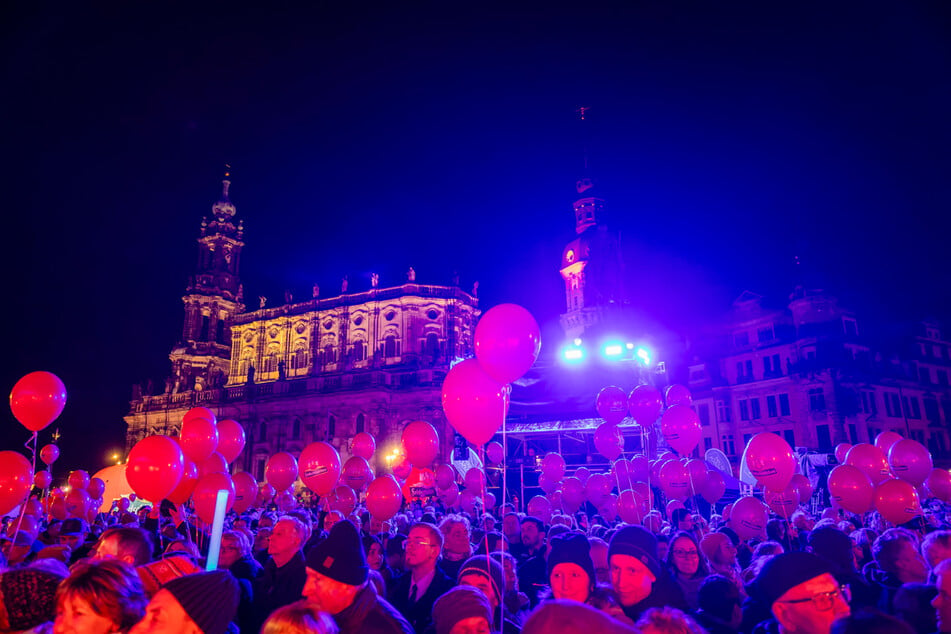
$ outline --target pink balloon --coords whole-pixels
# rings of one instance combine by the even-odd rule
[[[335,447],[325,442],[318,441],[308,444],[300,454],[300,467],[299,472],[303,483],[312,491],[318,495],[326,495],[332,492],[337,485],[341,475],[341,465],[339,455]],[[298,463],[287,463],[287,469],[293,468],[292,472],[284,479],[276,483],[268,473],[267,478],[278,490],[287,489],[292,485],[298,474]],[[292,455],[284,454],[292,459]]]
[[[454,429],[474,445],[481,446],[488,442],[499,429],[507,413],[509,400],[509,388],[489,376],[482,368],[476,359],[468,359],[453,366],[447,374],[442,387],[442,403],[446,417]]]
[[[66,507],[66,503],[64,498],[56,498],[51,501],[49,513],[51,517],[58,520],[64,520],[68,518]]]
[[[602,504],[598,508],[598,513],[609,521],[613,522],[618,516],[618,496],[612,493],[606,496]]]
[[[184,461],[184,467],[182,476],[178,484],[172,492],[167,495],[167,499],[177,505],[183,504],[188,501],[192,494],[200,476],[198,468],[192,460],[186,458]]]
[[[615,460],[612,466],[612,471],[619,490],[630,488],[630,484],[634,481],[631,471],[631,463],[626,459],[620,458]]]
[[[653,508],[655,500],[651,489],[646,482],[636,482],[631,485],[631,489],[638,493],[641,497],[645,499],[649,507]]]
[[[196,463],[200,465],[215,452],[218,444],[218,431],[213,421],[207,418],[193,417],[187,416],[198,407],[188,412],[183,420],[182,426],[178,441],[184,454]]]
[[[672,500],[667,504],[666,509],[667,517],[671,519],[675,510],[685,508],[683,502],[676,500]]]
[[[584,485],[586,498],[598,509],[610,493],[612,486],[610,479],[605,474],[593,473],[587,480]]]
[[[43,429],[53,422],[62,412],[66,404],[67,396],[65,385],[57,376],[49,372],[37,371],[23,376],[14,386],[9,397],[11,410],[15,418],[30,431],[37,432]]]
[[[272,485],[278,493],[289,489],[297,479],[298,475],[298,464],[294,456],[286,452],[278,452],[270,457],[266,463],[265,472],[265,477],[268,483]],[[311,464],[310,469],[315,473],[316,467]]]
[[[665,463],[671,461],[663,458],[658,458],[650,463],[650,474],[651,480],[655,482],[659,480],[659,476],[660,470]]]
[[[701,437],[701,428],[699,416],[689,405],[672,405],[663,415],[661,422],[661,430],[665,440],[676,451],[682,455],[686,455],[692,452],[699,442]]]
[[[214,519],[218,491],[223,490],[227,491],[226,512],[231,510],[235,501],[236,493],[232,478],[227,474],[218,472],[208,474],[200,478],[196,485],[192,495],[192,499],[196,514],[205,524],[211,524]]]
[[[345,516],[349,515],[355,508],[357,500],[355,493],[349,486],[343,485],[339,485],[334,489],[333,498],[330,504],[330,508],[340,512]]]
[[[184,470],[184,457],[178,444],[167,436],[148,436],[137,442],[130,452],[125,473],[129,486],[139,495],[153,502],[158,502],[166,497],[175,489],[182,477]]]
[[[25,506],[24,513],[31,516],[38,517],[42,514],[43,511],[41,502],[35,498],[30,498],[27,502]],[[11,521],[11,527],[15,525]]]
[[[487,491],[483,497],[483,509],[488,512],[495,508],[496,504],[496,499],[493,493]]]
[[[805,503],[812,497],[813,491],[813,487],[809,479],[802,474],[793,474],[790,484],[796,489],[801,503]]]
[[[853,446],[846,455],[846,464],[857,467],[868,475],[873,485],[877,485],[892,477],[890,469],[885,455],[879,447],[865,443],[861,443]]]
[[[874,441],[874,445],[878,448],[887,456],[892,446],[901,440],[902,440],[902,436],[896,432],[890,431],[883,431],[877,435]]]
[[[679,458],[675,453],[668,451],[664,451],[658,458],[660,461],[665,462],[669,460],[674,460]]]
[[[217,452],[222,455],[226,462],[230,464],[235,461],[244,449],[246,442],[246,436],[245,431],[241,424],[236,421],[229,419],[218,422],[217,427],[219,439],[218,441]]]
[[[499,383],[507,384],[523,376],[533,365],[540,351],[541,343],[540,330],[536,321],[529,311],[515,304],[500,304],[488,310],[481,318],[475,330],[474,343],[476,358],[486,373]]]
[[[668,409],[669,408],[674,405],[683,405],[688,407],[692,405],[692,397],[689,389],[682,385],[675,384],[668,387],[665,394],[665,398]]]
[[[437,465],[435,472],[436,489],[444,490],[451,487],[455,480],[456,474],[454,469],[451,465],[445,464]]]
[[[238,513],[243,513],[252,507],[256,501],[259,491],[258,483],[251,474],[244,472],[239,472],[232,475],[232,480],[235,490],[235,498],[233,508]]]
[[[865,472],[854,466],[845,464],[834,467],[828,476],[828,487],[832,501],[842,508],[852,513],[861,514],[870,509],[874,498],[874,489],[871,481]]]
[[[54,463],[60,455],[60,450],[55,444],[47,444],[41,449],[40,454],[41,461],[48,466]]]
[[[650,473],[650,465],[646,456],[638,455],[629,459],[629,470],[631,477],[634,481],[641,481],[645,482],[649,479]]]
[[[372,517],[381,521],[387,521],[398,513],[403,503],[403,496],[399,485],[394,477],[390,475],[383,475],[374,479],[368,487],[366,498],[366,506]]]
[[[353,455],[361,457],[368,461],[372,458],[376,448],[375,438],[367,432],[360,432],[354,436],[351,442],[351,451]]]
[[[535,496],[530,499],[526,508],[528,515],[539,519],[546,523],[550,522],[552,511],[551,504],[547,498],[542,496]]]
[[[586,467],[579,467],[575,472],[573,476],[577,478],[584,484],[586,483],[591,474],[590,470]]]
[[[764,499],[769,508],[778,515],[788,519],[792,513],[796,510],[800,502],[799,494],[791,481],[784,491],[775,491],[768,488],[764,490]]]
[[[489,463],[493,465],[500,464],[504,459],[504,451],[502,445],[497,442],[490,442],[486,447],[486,453]]]
[[[297,508],[298,504],[297,500],[291,489],[289,489],[279,493],[275,496],[274,501],[278,508],[282,512],[288,512]]]
[[[466,489],[473,493],[474,495],[479,496],[483,495],[486,490],[486,477],[484,472],[478,468],[470,468],[466,473],[464,477],[464,482]]]
[[[617,512],[623,522],[630,524],[638,524],[642,522],[649,509],[648,505],[642,496],[638,493],[630,489],[619,492],[617,503]]]
[[[559,486],[560,482],[552,480],[543,473],[539,477],[538,485],[546,494],[550,494],[557,490]]]
[[[852,445],[848,443],[839,443],[835,448],[834,452],[836,459],[840,464],[845,462],[847,453],[851,449]]]
[[[67,481],[70,487],[76,489],[87,489],[90,482],[89,474],[83,470],[77,470],[70,472]]]
[[[458,485],[454,482],[452,482],[449,487],[439,490],[437,496],[443,503],[446,507],[451,507],[457,502],[460,492]]]
[[[415,421],[408,424],[404,429],[402,435],[402,444],[407,458],[413,466],[421,469],[429,467],[437,457],[439,446],[439,438],[435,428],[430,423],[422,421]]]
[[[925,481],[925,486],[930,495],[942,501],[947,502],[951,501],[951,473],[944,469],[934,468]]]
[[[217,425],[217,419],[215,414],[210,409],[203,407],[193,407],[186,412],[182,420],[183,424],[195,418],[201,418],[210,421],[213,425]]]
[[[267,503],[275,497],[277,491],[270,484],[262,483],[258,487],[258,496],[256,503],[260,505]]]
[[[927,448],[917,441],[910,439],[902,439],[893,444],[888,452],[888,460],[894,475],[901,479],[909,482],[916,486],[922,485],[934,467],[931,455]]]
[[[782,491],[786,489],[796,469],[796,461],[793,453],[787,441],[779,435],[769,432],[761,432],[751,438],[746,447],[743,458],[752,474],[760,485],[774,491]]]
[[[593,441],[598,452],[610,461],[616,460],[621,455],[623,448],[623,438],[617,425],[606,422],[598,426],[595,432]]]
[[[709,470],[706,479],[700,489],[700,493],[709,504],[714,504],[722,498],[726,490],[726,483],[721,473],[714,470]]]
[[[572,513],[576,512],[585,501],[585,488],[583,483],[577,477],[566,477],[562,484],[562,500],[566,511]]]
[[[52,477],[49,471],[40,471],[35,474],[34,479],[34,486],[35,486],[41,489],[48,489],[52,482]]]
[[[67,516],[85,519],[88,509],[92,502],[91,498],[85,489],[78,489],[74,488],[70,490],[65,499]]]
[[[559,453],[551,452],[544,456],[541,462],[541,472],[550,480],[556,482],[560,482],[564,476],[566,471],[566,464],[564,459]]]
[[[102,497],[105,491],[105,482],[101,479],[97,477],[92,477],[87,487],[87,491],[93,499]]]
[[[741,498],[734,503],[730,513],[730,525],[742,540],[765,536],[765,529],[768,519],[768,511],[766,505],[755,497],[750,496]]]
[[[366,459],[355,455],[349,458],[343,466],[342,475],[342,480],[344,484],[356,492],[363,491],[373,479],[373,473]]]
[[[685,500],[690,494],[689,476],[686,468],[682,462],[676,460],[672,460],[665,463],[660,469],[659,478],[661,488],[668,497],[679,500]]]
[[[903,524],[922,514],[918,495],[911,483],[898,479],[886,480],[875,488],[875,507],[885,520],[897,525]]]
[[[703,484],[707,477],[708,471],[707,465],[703,460],[697,459],[692,459],[686,462],[686,466],[690,481],[691,487],[691,495],[700,493]]]
[[[220,453],[216,451],[204,461],[198,465],[199,477],[202,477],[211,473],[229,473],[228,465],[225,458]]]
[[[627,396],[621,388],[616,386],[608,386],[601,389],[596,400],[596,409],[600,417],[607,423],[615,425],[621,422],[628,415],[628,401]]]
[[[640,385],[635,387],[629,396],[628,403],[630,413],[638,425],[646,427],[652,425],[658,417],[663,407],[663,400],[660,392],[652,386],[644,385]]]

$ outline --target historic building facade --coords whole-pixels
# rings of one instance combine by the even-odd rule
[[[246,312],[239,272],[244,227],[233,223],[235,213],[226,177],[222,198],[214,205],[212,221],[202,220],[198,264],[183,298],[185,313],[182,339],[170,352],[172,371],[162,394],[152,395],[137,388],[127,417],[127,447],[148,434],[177,433],[184,412],[198,404],[213,410],[220,419],[231,418],[244,425],[248,441],[238,466],[263,481],[266,458],[279,450],[297,455],[309,443],[320,439],[336,446],[345,460],[349,455],[349,439],[361,430],[373,434],[378,444],[377,456],[381,461],[398,445],[403,425],[413,420],[425,420],[437,426],[446,456],[453,445],[453,434],[441,411],[441,383],[453,359],[471,356],[474,327],[479,312],[477,298],[457,285],[418,284],[411,268],[403,285],[382,288],[374,274],[370,289],[351,290],[345,277],[339,292],[323,297],[315,284],[310,300],[294,302],[288,294],[284,306],[267,307],[265,298],[259,298],[257,310]]]

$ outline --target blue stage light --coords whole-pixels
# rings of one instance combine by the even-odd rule
[[[650,365],[651,359],[650,352],[647,348],[643,347],[638,347],[635,352],[636,357],[641,360],[644,365]]]
[[[603,356],[608,359],[619,359],[623,355],[624,349],[623,343],[611,342],[605,345],[603,349]]]

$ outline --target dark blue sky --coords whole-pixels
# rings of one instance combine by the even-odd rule
[[[368,285],[371,270],[393,284],[413,265],[422,281],[444,281],[457,268],[467,289],[478,278],[485,307],[507,300],[526,304],[542,322],[554,323],[564,301],[556,268],[563,244],[573,237],[572,199],[582,160],[577,106],[592,107],[588,133],[592,164],[608,202],[607,222],[621,230],[636,303],[653,318],[676,329],[719,315],[744,288],[780,296],[791,288],[793,256],[799,254],[813,283],[831,289],[872,319],[892,320],[951,314],[947,211],[951,210],[951,17],[944,3],[872,3],[834,8],[816,2],[784,12],[762,4],[636,3],[493,11],[477,6],[345,10],[333,5],[281,12],[224,5],[220,12],[180,5],[147,9],[136,3],[106,3],[59,12],[7,12],[2,25],[5,232],[2,250],[8,350],[0,377],[7,386],[34,368],[55,371],[66,381],[71,399],[62,418],[65,466],[100,467],[106,451],[122,444],[122,416],[132,384],[167,373],[167,353],[181,330],[181,295],[193,261],[198,225],[217,195],[222,164],[233,165],[233,199],[247,228],[243,272],[247,297],[265,294],[278,303],[286,287],[305,297],[314,281],[330,290],[348,273],[352,289]],[[7,413],[2,424],[5,446],[19,446],[21,430]]]

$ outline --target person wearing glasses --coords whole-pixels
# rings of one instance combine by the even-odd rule
[[[435,525],[421,521],[411,527],[404,543],[405,549],[405,568],[409,571],[397,580],[389,596],[389,601],[409,622],[416,632],[425,632],[432,622],[432,611],[435,600],[456,584],[437,566],[443,546],[443,535]]]
[[[851,615],[849,587],[838,583],[833,575],[830,564],[812,553],[794,552],[776,556],[766,564],[754,582],[758,599],[769,605],[775,623],[764,622],[758,626],[766,631],[777,631],[781,634],[794,632],[798,634],[828,634],[835,620]]]
[[[665,563],[667,569],[684,594],[687,604],[691,611],[696,611],[698,607],[698,597],[700,588],[703,582],[710,573],[704,559],[701,555],[699,544],[693,534],[684,530],[675,534],[671,539]]]

